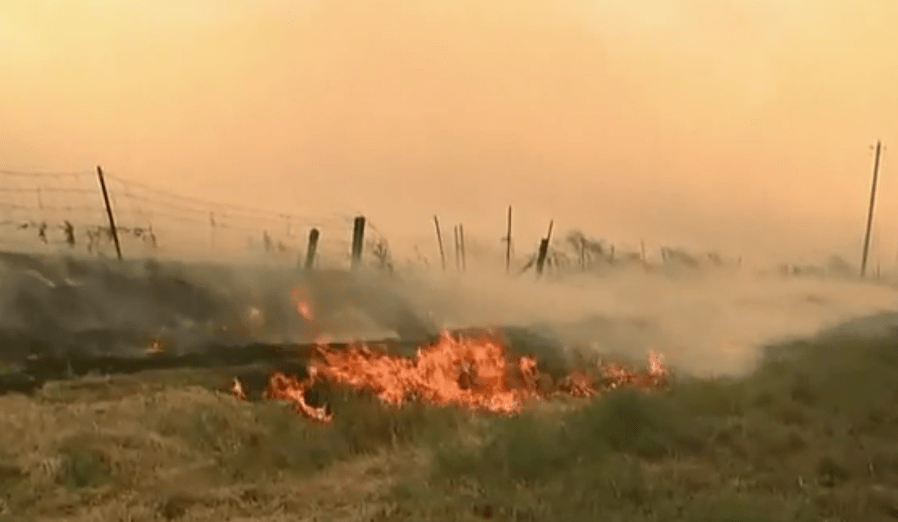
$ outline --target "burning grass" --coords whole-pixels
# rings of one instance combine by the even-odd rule
[[[266,399],[292,402],[298,412],[308,418],[323,422],[333,421],[333,415],[328,406],[313,406],[306,397],[318,380],[352,390],[371,392],[386,406],[399,407],[411,400],[429,404],[491,413],[510,414],[519,413],[527,403],[560,396],[587,397],[622,386],[634,386],[649,390],[663,388],[667,381],[667,370],[657,355],[650,352],[647,372],[640,373],[620,364],[595,365],[591,374],[581,369],[567,375],[555,386],[539,386],[549,376],[540,372],[536,358],[531,355],[509,358],[506,345],[495,335],[454,336],[444,331],[435,343],[420,347],[414,357],[405,357],[361,345],[339,350],[320,345],[313,355],[306,380],[277,372],[273,374],[264,393]],[[236,377],[230,391],[239,399],[247,399],[243,384]]]
[[[532,353],[511,357],[507,343],[494,329],[454,334],[443,330],[436,341],[418,347],[413,358],[391,353],[361,344],[340,351],[326,344],[306,289],[296,286],[290,293],[298,315],[306,321],[319,340],[317,349],[312,356],[305,379],[277,372],[271,375],[264,395],[265,399],[289,401],[305,417],[322,422],[332,422],[333,414],[328,405],[309,404],[308,395],[317,382],[322,381],[352,390],[372,392],[386,405],[398,408],[412,399],[422,403],[491,413],[518,414],[528,402],[547,399],[561,395],[587,397],[622,386],[635,386],[647,389],[658,389],[666,386],[667,370],[658,355],[650,352],[647,371],[642,374],[619,364],[596,365],[602,381],[598,387],[585,368],[569,373],[555,386],[541,386],[551,375],[541,373],[536,356]],[[247,399],[243,383],[235,377],[231,389],[232,395],[240,399]]]
[[[112,379],[88,379],[50,386],[33,397],[0,397],[0,520],[305,520],[616,520],[753,521],[886,520],[898,517],[898,407],[898,342],[843,338],[799,344],[778,350],[751,377],[735,380],[677,380],[666,393],[644,393],[626,385],[593,397],[531,402],[516,415],[481,415],[464,408],[410,401],[387,407],[377,390],[349,390],[335,385],[323,391],[334,415],[331,423],[312,422],[276,401],[241,401],[222,391],[232,376],[218,373],[160,372]]]

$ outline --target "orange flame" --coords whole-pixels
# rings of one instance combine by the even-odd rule
[[[352,389],[372,391],[387,405],[398,406],[411,398],[434,404],[450,405],[494,412],[516,412],[526,399],[536,396],[536,360],[527,357],[519,359],[514,367],[510,368],[505,357],[505,347],[500,343],[486,338],[476,339],[455,339],[444,333],[436,344],[425,348],[419,348],[414,359],[376,351],[364,345],[341,351],[321,346],[311,364],[315,373],[332,382]],[[513,378],[518,380],[517,386],[512,385]]]
[[[271,400],[281,400],[290,402],[294,405],[298,412],[309,418],[323,422],[330,422],[333,416],[324,407],[314,407],[308,404],[305,399],[305,393],[310,387],[314,380],[314,374],[307,380],[301,381],[295,377],[285,375],[279,372],[275,372],[271,377],[264,395],[265,398]]]
[[[601,378],[597,387],[586,372],[580,371],[568,375],[554,390],[540,392],[538,385],[540,374],[536,359],[530,356],[508,360],[506,346],[493,336],[455,337],[443,331],[436,343],[418,348],[414,357],[405,357],[362,345],[339,350],[327,345],[322,335],[317,336],[318,346],[310,362],[309,379],[301,380],[277,372],[271,376],[264,395],[266,399],[290,401],[299,413],[309,418],[324,422],[332,420],[332,414],[326,408],[311,406],[305,401],[305,394],[318,378],[349,389],[373,392],[385,405],[397,407],[410,400],[500,414],[512,414],[521,411],[528,401],[543,399],[555,395],[578,397],[593,397],[602,391],[628,385],[649,389],[663,387],[668,371],[657,354],[650,352],[647,372],[640,373],[618,364],[608,363],[600,367]],[[315,317],[299,288],[291,292],[299,313],[311,323]],[[235,396],[246,398],[239,381],[235,379]]]
[[[290,290],[291,297],[296,307],[298,314],[311,324],[315,321],[315,319],[310,302],[302,288],[296,287]]]
[[[242,400],[246,400],[247,398],[246,394],[242,385],[239,379],[235,377],[232,382],[231,391],[232,395],[237,398]]]
[[[571,374],[564,379],[559,387],[559,392],[575,397],[593,397],[597,392],[590,383],[589,377],[583,372],[578,371]]]
[[[155,338],[151,340],[151,341],[149,346],[143,350],[148,354],[159,354],[165,351],[164,350],[162,343],[159,338]]]
[[[283,400],[293,403],[298,412],[309,418],[325,422],[332,420],[332,414],[324,408],[311,406],[305,401],[305,393],[318,378],[351,389],[373,392],[385,405],[397,407],[410,400],[418,400],[427,403],[501,414],[516,414],[530,401],[546,398],[551,395],[565,395],[573,397],[593,397],[600,392],[585,372],[574,372],[564,379],[554,391],[540,394],[536,386],[540,375],[535,358],[524,356],[511,364],[507,361],[504,344],[485,338],[469,338],[455,339],[445,333],[435,345],[418,349],[416,356],[412,358],[390,354],[362,345],[343,350],[320,346],[311,362],[309,379],[302,380],[279,373],[272,374],[265,392],[265,399]],[[628,385],[651,389],[662,387],[666,377],[666,370],[656,355],[650,353],[648,373],[640,373],[618,364],[606,364],[601,369],[603,380],[600,388],[606,390]]]

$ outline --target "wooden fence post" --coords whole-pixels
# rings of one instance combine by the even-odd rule
[[[354,220],[353,236],[352,243],[352,247],[351,268],[356,269],[361,260],[362,251],[363,249],[365,224],[366,220],[364,216],[357,216]]]
[[[209,217],[210,221],[210,251],[215,252],[215,230],[217,225],[215,220],[214,213],[210,211]]]
[[[446,264],[445,255],[442,237],[441,230],[438,219],[437,215],[434,215],[433,217],[438,243],[441,262],[442,269],[445,273],[446,269]]]
[[[466,271],[466,260],[465,241],[463,225],[459,223],[459,243],[460,247],[461,267],[461,271]]]
[[[103,171],[101,166],[97,166],[96,169],[101,190],[104,202],[110,228],[110,232],[114,243],[118,260],[122,261],[122,253],[115,221],[113,212],[108,194]]]
[[[309,233],[305,264],[304,266],[305,270],[312,270],[316,255],[318,242],[320,235],[319,229],[316,228],[312,228]]]
[[[456,271],[460,271],[461,262],[460,259],[459,233],[458,225],[453,226],[454,238],[454,247],[455,263]]]
[[[543,273],[544,268],[548,250],[549,240],[544,238],[540,242],[536,264],[536,273],[538,279]]]
[[[554,220],[550,220],[547,235],[544,239],[541,240],[539,248],[536,266],[536,272],[538,279],[542,275],[545,265],[546,259],[554,225]]]

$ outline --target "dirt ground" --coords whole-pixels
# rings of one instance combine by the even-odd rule
[[[238,401],[225,392],[231,376],[220,371],[170,371],[52,383],[33,396],[0,396],[0,521],[61,520],[84,521],[216,520],[290,521],[487,520],[772,522],[783,521],[869,521],[898,519],[898,340],[866,340],[843,337],[782,348],[750,377],[737,380],[678,380],[666,394],[621,390],[593,399],[538,405],[514,418],[489,417],[415,404],[393,410],[362,394],[338,391],[329,396],[336,421],[324,426],[302,418],[281,403]]]

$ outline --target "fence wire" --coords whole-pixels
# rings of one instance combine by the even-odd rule
[[[217,257],[246,256],[297,262],[304,257],[310,232],[314,227],[320,231],[316,263],[345,264],[350,262],[354,216],[335,213],[324,215],[305,215],[286,213],[186,196],[110,173],[106,173],[105,180],[123,257]],[[98,176],[93,172],[29,172],[0,170],[0,250],[25,252],[65,252],[112,257],[116,253]],[[389,250],[385,236],[367,219],[365,249],[369,262],[389,263]]]

